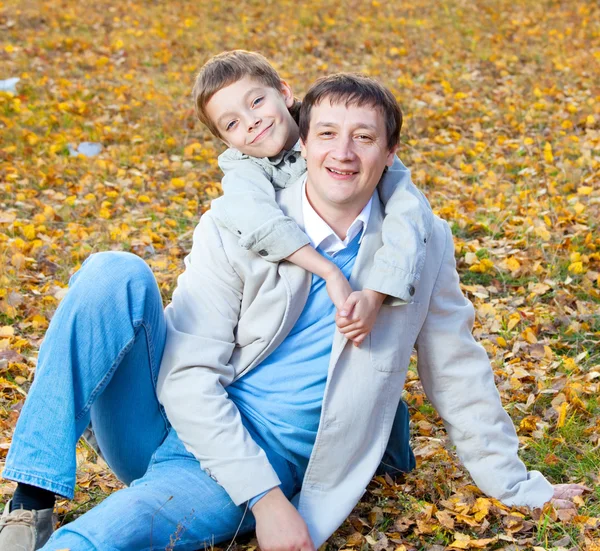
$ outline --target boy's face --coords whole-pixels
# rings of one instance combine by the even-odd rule
[[[205,106],[206,113],[217,127],[222,139],[229,147],[233,147],[245,154],[255,157],[273,157],[283,150],[292,148],[298,139],[298,127],[288,110],[294,103],[293,93],[288,85],[282,80],[281,90],[277,90],[263,84],[251,77],[247,76],[216,92]]]
[[[309,130],[305,141],[301,142],[302,154],[307,159],[307,192],[309,200],[317,212],[323,216],[327,212],[333,212],[342,210],[358,214],[370,199],[386,167],[392,165],[396,148],[388,149],[385,122],[380,110],[370,106],[347,106],[343,103],[331,103],[327,97],[318,104],[313,106],[311,110]]]

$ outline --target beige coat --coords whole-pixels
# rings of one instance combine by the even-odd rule
[[[451,233],[448,225],[437,217],[428,243],[424,269],[412,305],[383,305],[371,334],[359,348],[349,345],[340,333],[335,333],[319,429],[300,495],[295,501],[317,547],[323,543],[345,519],[362,495],[384,452],[405,379],[412,349],[417,348],[419,376],[428,397],[444,421],[453,445],[478,486],[486,493],[508,504],[539,506],[552,497],[552,487],[538,471],[527,472],[517,455],[518,440],[511,420],[502,407],[485,350],[472,339],[473,307],[460,291]],[[288,334],[305,306],[311,279],[303,269],[286,262],[274,265],[239,247],[237,236],[218,226],[208,211],[195,230],[193,247],[166,313],[168,333],[157,390],[169,418],[187,448],[198,458],[203,468],[223,486],[237,505],[279,483],[263,451],[256,445],[242,425],[239,413],[223,388],[261,362]],[[375,195],[369,223],[350,280],[354,289],[362,288],[376,251],[381,247],[382,209]],[[302,226],[301,185],[295,185],[280,191],[278,199],[284,211]]]

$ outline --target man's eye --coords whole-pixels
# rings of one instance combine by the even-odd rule
[[[257,97],[252,103],[252,107],[254,107],[261,103],[263,101],[264,97]]]
[[[325,138],[329,138],[333,136],[334,135],[332,131],[324,131],[320,133],[319,132],[319,136]]]
[[[357,138],[358,139],[361,141],[372,141],[372,140],[371,136],[367,135],[358,135]]]

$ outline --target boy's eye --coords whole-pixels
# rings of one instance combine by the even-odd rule
[[[261,103],[263,101],[264,97],[257,97],[252,103],[252,107],[254,107]]]
[[[225,130],[228,131],[232,129],[235,125],[237,121],[231,121],[226,125]]]

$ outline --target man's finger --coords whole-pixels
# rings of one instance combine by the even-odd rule
[[[552,506],[556,509],[558,510],[569,509],[576,509],[576,508],[573,502],[569,500],[565,499],[553,498],[551,501]]]
[[[587,491],[591,491],[591,489],[585,486],[580,484],[558,484],[554,486],[554,491],[553,498],[560,499],[570,499],[576,496],[580,496]]]

